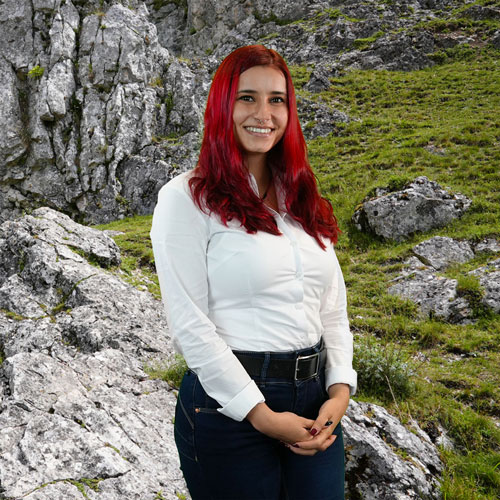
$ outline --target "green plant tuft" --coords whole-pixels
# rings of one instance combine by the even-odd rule
[[[385,401],[390,401],[394,398],[403,399],[409,396],[413,388],[412,378],[415,374],[415,370],[409,361],[408,356],[392,345],[382,346],[372,341],[366,341],[355,347],[354,360],[354,366],[358,374],[358,382],[361,392],[365,395],[373,396],[381,399]]]
[[[145,370],[151,378],[157,378],[163,380],[173,387],[179,389],[183,376],[188,368],[184,359],[180,354],[176,354],[173,361],[171,361],[165,366],[158,365],[158,364],[145,367]]]
[[[32,69],[28,71],[28,76],[32,79],[40,79],[43,75],[45,70],[44,68],[39,66],[40,65],[37,65],[32,68]]]

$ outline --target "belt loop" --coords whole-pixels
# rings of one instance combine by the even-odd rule
[[[267,373],[268,368],[270,363],[271,356],[270,352],[265,352],[264,360],[262,366],[260,376],[262,384],[263,385],[265,385],[265,381]]]

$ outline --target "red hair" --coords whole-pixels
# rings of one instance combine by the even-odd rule
[[[224,224],[233,219],[238,219],[248,232],[264,231],[276,235],[281,234],[272,215],[250,186],[248,169],[244,165],[243,154],[236,141],[233,130],[233,110],[240,74],[254,66],[270,66],[282,72],[286,80],[288,109],[288,122],[284,135],[268,154],[268,161],[273,167],[273,174],[279,177],[285,192],[285,204],[289,215],[299,222],[307,233],[314,237],[322,249],[326,248],[320,237],[326,237],[336,244],[339,231],[331,204],[319,194],[315,177],[308,161],[306,145],[298,118],[294,88],[289,70],[284,60],[277,52],[262,45],[252,45],[235,50],[225,58],[215,73],[209,94],[204,119],[205,127],[198,164],[189,183],[193,198],[198,206],[218,215]]]

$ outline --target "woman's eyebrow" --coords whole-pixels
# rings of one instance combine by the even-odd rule
[[[256,90],[246,89],[243,90],[238,90],[237,92],[238,94],[243,93],[247,93],[254,94],[258,93]],[[286,92],[278,91],[271,91],[270,94],[277,95],[286,95]]]

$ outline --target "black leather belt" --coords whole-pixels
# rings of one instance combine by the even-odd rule
[[[298,356],[294,359],[282,359],[271,356],[268,367],[265,373],[266,378],[282,378],[292,380],[303,380],[311,378],[317,375],[324,367],[326,363],[326,351],[323,347],[319,352],[308,355]],[[261,377],[265,358],[264,354],[258,357],[234,351],[234,353],[250,376],[255,377]]]

